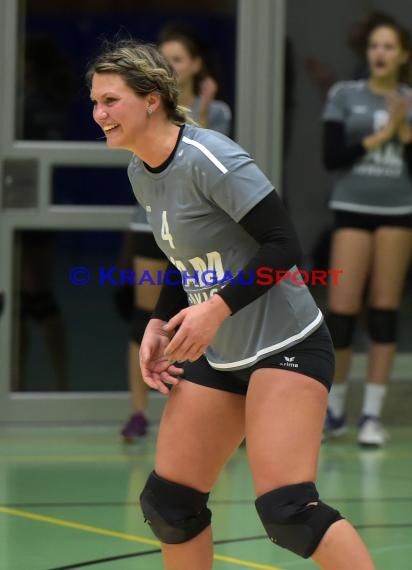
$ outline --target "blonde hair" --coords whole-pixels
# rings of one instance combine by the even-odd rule
[[[97,73],[114,73],[120,75],[127,85],[139,96],[144,96],[153,92],[158,92],[161,96],[166,114],[170,121],[178,125],[188,122],[194,123],[188,116],[189,109],[178,105],[178,97],[179,93],[174,69],[157,49],[154,45],[142,43],[128,39],[113,43],[105,42],[103,50],[88,67],[86,74],[87,83],[91,86],[93,75]]]

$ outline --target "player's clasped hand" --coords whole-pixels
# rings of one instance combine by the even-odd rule
[[[217,295],[210,298],[208,301],[183,309],[168,322],[163,328],[166,333],[174,332],[179,327],[169,344],[166,346],[164,354],[167,356],[170,362],[195,361],[205,352],[222,323],[230,314],[230,310],[222,298]]]
[[[170,388],[166,385],[176,385],[180,380],[179,375],[183,374],[183,369],[175,366],[171,363],[167,357],[163,357],[155,360],[151,360],[147,363],[141,360],[140,362],[145,383],[150,387],[157,390],[162,393],[168,394]]]
[[[176,385],[180,380],[179,375],[183,374],[183,369],[174,365],[164,354],[165,347],[170,343],[170,337],[163,329],[164,321],[157,319],[152,319],[147,326],[142,342],[140,352],[140,365],[143,378],[145,383],[151,388],[155,389],[164,394],[168,394],[170,385]]]

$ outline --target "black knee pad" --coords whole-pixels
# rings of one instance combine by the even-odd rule
[[[339,313],[329,312],[326,317],[326,321],[332,338],[333,344],[335,349],[342,349],[350,347],[353,341],[353,337],[356,321],[356,315],[338,314]]]
[[[342,518],[339,512],[320,501],[316,486],[312,483],[301,483],[280,488],[266,493],[258,498],[255,503],[259,515],[267,533],[272,542],[305,558],[310,557],[316,549],[329,526]]]
[[[130,329],[130,338],[136,343],[140,345],[147,325],[151,317],[151,312],[135,307],[133,311],[132,319]]]
[[[56,315],[60,313],[60,309],[51,291],[44,291],[33,293],[22,291],[21,294],[21,312],[22,318],[31,318],[40,323],[49,317]]]
[[[367,326],[370,337],[375,343],[392,343],[396,342],[397,332],[397,323],[398,311],[394,310],[377,309],[369,308],[367,315]]]
[[[168,481],[160,477],[153,471],[150,475],[140,496],[140,504],[145,518],[154,533],[161,542],[169,544],[175,544],[187,542],[199,534],[211,524],[211,512],[206,506],[210,493],[203,493],[192,488]]]

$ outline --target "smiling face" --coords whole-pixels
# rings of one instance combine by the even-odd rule
[[[380,80],[393,80],[397,81],[399,77],[401,67],[407,62],[408,57],[408,53],[404,51],[397,33],[392,27],[382,26],[373,30],[369,38],[367,53],[367,57],[371,75],[372,78]]]
[[[95,121],[103,130],[109,147],[114,148],[121,148],[132,150],[137,141],[141,138],[148,128],[149,117],[147,111],[150,106],[150,100],[151,95],[139,96],[126,84],[121,76],[115,73],[94,73],[92,80],[91,97],[93,104],[93,117]]]

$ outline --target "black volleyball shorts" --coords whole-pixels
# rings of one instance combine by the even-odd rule
[[[188,362],[183,365],[184,371],[182,378],[200,385],[239,394],[246,394],[250,378],[254,371],[264,368],[271,368],[288,370],[308,376],[322,383],[329,391],[333,381],[335,362],[333,344],[326,324],[322,323],[320,327],[303,340],[282,352],[277,353],[260,360],[249,367],[232,371],[220,371],[212,368],[204,356],[193,362]]]
[[[361,229],[369,232],[373,232],[382,227],[384,227],[412,229],[412,214],[394,216],[396,215],[386,215],[364,214],[354,212],[335,210],[334,225],[334,229]]]

